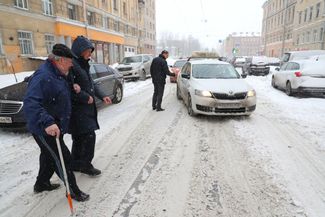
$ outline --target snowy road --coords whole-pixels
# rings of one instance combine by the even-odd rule
[[[321,217],[325,215],[325,99],[301,99],[289,97],[271,87],[269,77],[250,77],[246,80],[257,90],[258,98],[257,111],[250,117],[189,117],[184,104],[176,99],[176,88],[174,84],[167,84],[163,105],[166,111],[157,113],[151,110],[151,96],[153,89],[150,79],[144,82],[126,83],[125,97],[121,104],[110,106],[100,111],[99,118],[101,129],[98,134],[94,165],[104,171],[100,177],[92,178],[82,174],[76,173],[80,188],[91,195],[90,201],[83,203],[74,203],[76,210],[76,216],[97,217],[126,217],[130,216],[149,217],[193,217],[229,217],[300,216]],[[34,195],[32,189],[37,173],[39,149],[28,134],[17,134],[0,131],[0,175],[0,216],[11,217],[35,217],[42,216],[53,217],[70,216],[64,193],[63,187],[53,192]],[[71,144],[70,138],[66,135],[66,143]],[[52,180],[58,182],[57,176]]]

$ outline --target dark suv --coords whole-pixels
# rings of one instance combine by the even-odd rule
[[[268,61],[266,57],[256,56],[257,57],[253,56],[254,57],[248,57],[247,56],[246,61],[242,68],[243,68],[243,74],[252,75],[268,75],[270,71],[270,69]]]
[[[23,101],[24,95],[26,91],[28,83],[28,76],[24,81],[8,86],[4,88],[0,89],[0,128],[24,128],[26,123],[23,113]],[[100,64],[92,63],[90,70],[91,75],[95,83],[99,85],[102,90],[112,99],[113,103],[118,103],[122,101],[123,95],[124,82],[123,75],[118,72],[114,69],[104,64]],[[102,106],[102,101],[96,98],[96,103],[98,106]]]

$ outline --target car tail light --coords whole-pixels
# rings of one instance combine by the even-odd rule
[[[302,73],[300,72],[296,72],[294,73],[296,77],[301,77],[302,75]]]

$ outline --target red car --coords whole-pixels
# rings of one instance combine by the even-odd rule
[[[171,71],[177,75],[175,77],[171,76],[170,77],[170,82],[172,83],[176,83],[177,81],[178,74],[179,74],[183,66],[187,61],[187,59],[178,59],[180,60],[176,60],[174,64],[171,68]]]

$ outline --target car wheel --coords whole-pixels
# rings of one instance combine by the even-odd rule
[[[146,72],[143,68],[141,76],[141,80],[146,80]]]
[[[196,115],[194,111],[193,110],[191,97],[189,94],[188,99],[188,103],[187,107],[188,113],[190,116],[195,116]]]
[[[286,93],[288,96],[292,96],[292,89],[290,81],[289,80],[286,84]]]
[[[113,100],[112,100],[114,104],[117,104],[121,102],[123,97],[123,91],[121,85],[118,85],[115,90],[114,92],[114,96]]]
[[[177,94],[177,99],[180,100],[182,99],[178,85],[177,84],[176,96]]]
[[[273,75],[271,83],[272,87],[277,88],[276,84],[275,83],[275,79]]]

